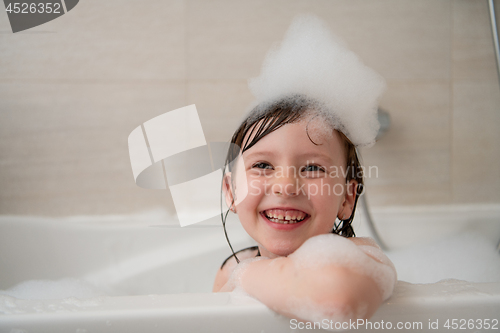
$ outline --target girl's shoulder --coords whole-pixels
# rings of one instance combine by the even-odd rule
[[[218,292],[228,281],[231,274],[235,268],[237,264],[237,262],[234,256],[235,255],[231,255],[223,262],[221,266],[216,275],[215,281],[214,283],[213,292]],[[235,253],[240,261],[253,257],[260,256],[259,250],[257,246],[253,246],[240,250]]]
[[[378,248],[380,247],[378,245],[373,238],[367,237],[349,237],[351,238],[347,238],[357,245],[366,245]]]

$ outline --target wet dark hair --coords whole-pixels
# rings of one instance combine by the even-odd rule
[[[226,171],[232,172],[239,155],[252,147],[265,136],[287,124],[298,122],[305,116],[310,114],[321,107],[319,103],[307,97],[300,95],[295,95],[283,98],[273,102],[257,105],[234,133],[225,163],[224,175]],[[331,232],[344,237],[355,237],[352,223],[358,199],[364,185],[363,178],[363,170],[355,146],[347,137],[344,133],[338,131],[344,144],[344,150],[347,163],[346,180],[346,184],[352,180],[356,180],[358,184],[356,190],[356,195],[353,210],[350,217],[335,224]],[[233,255],[238,263],[240,263],[230,243],[225,226],[229,209],[224,215],[221,208],[221,217],[225,236]],[[310,137],[308,132],[307,135],[313,144],[318,145]]]

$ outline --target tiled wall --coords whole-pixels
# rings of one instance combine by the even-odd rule
[[[0,214],[57,215],[127,213],[160,206],[173,210],[169,191],[147,190],[136,187],[131,172],[127,143],[128,134],[141,123],[165,112],[193,103],[197,106],[208,141],[228,140],[252,99],[246,84],[248,78],[258,75],[264,56],[273,43],[280,40],[295,14],[306,12],[319,15],[366,63],[387,78],[388,88],[380,105],[391,114],[391,128],[375,146],[362,152],[366,166],[378,166],[378,177],[368,178],[369,203],[374,206],[500,203],[500,95],[486,0],[299,0],[246,1],[164,0],[160,1],[82,0],[71,12],[55,20],[24,32],[12,34],[5,11],[0,12]]]

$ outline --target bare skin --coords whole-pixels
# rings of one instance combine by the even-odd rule
[[[295,314],[290,312],[287,305],[290,299],[302,299],[306,297],[316,304],[320,304],[326,310],[336,311],[340,308],[347,312],[354,311],[361,305],[368,305],[363,319],[369,319],[382,303],[382,294],[371,277],[365,276],[343,267],[330,265],[317,269],[297,270],[292,260],[286,257],[277,257],[279,258],[260,260],[249,264],[241,278],[242,287],[247,293],[260,301],[273,310],[287,317],[305,321],[305,318],[298,318]],[[229,292],[233,289],[228,282],[231,275],[237,264],[233,256],[216,275],[213,292]],[[257,251],[248,250],[238,255],[240,260],[256,257]],[[374,244],[365,238],[352,238],[351,240],[358,245],[366,245],[373,246]],[[375,257],[371,259],[379,262]]]
[[[234,257],[231,257],[224,265],[223,267],[218,270],[215,280],[213,288],[213,292],[220,292],[221,290],[228,281],[230,276],[236,267],[237,263]],[[238,260],[243,260],[256,257],[257,253],[257,250],[249,250],[238,253]]]
[[[331,232],[336,218],[344,219],[351,215],[354,207],[357,183],[353,180],[346,183],[345,177],[338,177],[333,171],[345,167],[346,163],[343,147],[338,133],[325,131],[318,123],[317,130],[312,130],[319,118],[309,122],[310,118],[296,123],[288,124],[269,134],[244,153],[240,171],[226,177],[224,187],[227,204],[235,211],[248,234],[257,242],[261,255],[269,259],[250,262],[241,273],[239,283],[247,293],[280,314],[300,320],[307,320],[311,318],[299,318],[290,305],[295,302],[310,302],[322,314],[334,316],[343,315],[366,319],[372,316],[383,300],[382,293],[373,278],[337,264],[332,263],[312,268],[298,268],[289,256],[296,251],[310,238]],[[233,257],[218,271],[213,288],[213,292],[230,292],[235,288],[230,276],[238,265]],[[349,238],[357,246],[378,247],[372,240],[365,238]],[[387,265],[394,269],[388,258],[378,258],[363,251],[377,265]],[[234,205],[235,198],[243,198],[237,191],[246,182],[248,191],[245,197]],[[237,255],[240,260],[255,257],[257,252],[248,250]],[[313,143],[308,135],[308,128],[313,135]],[[292,223],[283,223],[284,219],[295,221]],[[294,173],[282,171],[294,169]],[[329,191],[336,188],[340,191]]]

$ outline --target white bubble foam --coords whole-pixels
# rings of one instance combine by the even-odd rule
[[[239,262],[236,267],[231,274],[228,281],[221,291],[223,291],[227,288],[231,290],[240,294],[248,294],[244,290],[241,283],[241,277],[244,272],[247,268],[250,263],[256,261],[267,259],[270,259],[266,257],[260,256],[246,259]]]
[[[296,251],[289,256],[298,269],[315,269],[331,264],[350,269],[356,273],[371,277],[378,287],[384,301],[392,295],[397,279],[395,268],[390,261],[376,244],[368,239],[357,239],[364,245],[357,245],[351,240],[335,234],[325,234],[310,238]],[[358,303],[357,308],[349,309],[334,306],[330,307],[321,306],[307,299],[292,300],[289,311],[298,317],[309,320],[317,320],[326,318],[338,321],[354,320],[365,317],[368,309],[367,304]]]
[[[377,116],[378,100],[385,88],[385,84],[383,78],[371,69],[364,65],[356,55],[345,47],[337,38],[333,37],[325,23],[313,16],[306,15],[296,18],[287,32],[284,40],[279,46],[275,46],[268,54],[265,60],[259,77],[249,80],[249,86],[256,99],[255,104],[268,103],[287,96],[297,95],[304,95],[318,101],[334,128],[340,130],[357,146],[369,146],[373,144],[379,127]]]
[[[390,297],[397,281],[397,276],[394,266],[372,239],[358,237],[354,241],[335,234],[324,234],[310,238],[297,250],[288,256],[298,270],[307,269],[316,269],[332,264],[336,266],[347,268],[359,274],[371,277],[377,286],[384,301]],[[306,320],[319,321],[326,319],[342,322],[364,318],[368,310],[368,304],[361,302],[354,308],[347,308],[342,304],[336,304],[335,299],[328,306],[318,304],[306,297],[299,298],[290,296],[287,301],[287,307],[286,311],[295,317]],[[240,262],[232,273],[226,286],[230,290],[234,290],[235,299],[248,296],[241,286],[241,278],[250,263],[258,260],[269,259],[264,257],[248,258]]]
[[[321,322],[326,319],[334,322],[345,323],[343,322],[355,321],[360,318],[364,318],[367,311],[367,304],[361,304],[354,312],[353,309],[348,309],[339,305],[334,304],[325,309],[325,307],[320,307],[310,299],[304,298],[291,298],[288,305],[289,307],[289,312],[300,319],[315,322]],[[330,329],[334,331],[336,329]]]
[[[390,261],[383,253],[381,249],[373,243],[370,245],[357,245],[352,241],[344,237],[334,234],[324,234],[310,238],[296,251],[289,256],[299,268],[316,268],[330,264],[334,264],[343,267],[348,268],[357,273],[371,277],[380,289],[383,299],[386,300],[391,295],[397,279],[396,272],[394,266]]]
[[[10,296],[19,299],[42,300],[57,299],[61,299],[73,297],[80,299],[87,299],[104,295],[88,282],[82,280],[71,278],[64,278],[66,279],[54,280],[30,280],[22,282],[11,288],[6,290],[0,290],[0,295]]]

